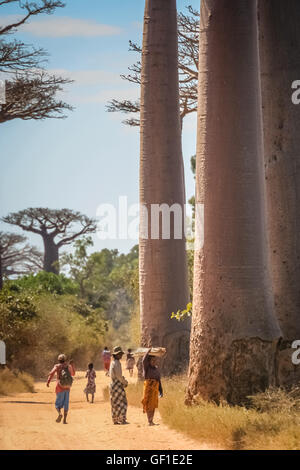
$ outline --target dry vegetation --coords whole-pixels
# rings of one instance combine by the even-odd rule
[[[0,371],[0,395],[10,395],[15,393],[32,392],[34,391],[34,382],[32,376],[26,373],[21,373],[16,371],[12,371],[6,368]]]
[[[257,449],[300,450],[300,388],[295,388],[289,392],[279,389],[271,389],[264,393],[258,394],[250,398],[251,404],[249,408],[230,406],[224,403],[220,406],[211,403],[203,402],[191,407],[185,406],[184,401],[186,378],[182,377],[177,377],[163,381],[164,391],[164,398],[159,401],[159,409],[163,420],[169,427],[181,432],[196,440],[207,442],[224,449],[247,449],[252,450]],[[138,382],[135,386],[130,384],[126,390],[129,403],[136,406],[140,406],[143,384]]]
[[[45,378],[49,371],[57,360],[57,355],[62,352],[73,358],[77,367],[85,367],[88,362],[92,360],[96,361],[99,355],[98,363],[100,364],[100,357],[99,352],[103,346],[104,326],[102,320],[95,315],[87,315],[78,310],[86,306],[72,296],[66,296],[42,295],[30,298],[30,306],[34,314],[28,319],[24,319],[25,313],[30,309],[27,304],[23,307],[24,301],[21,297],[14,301],[13,307],[21,303],[21,314],[16,315],[10,304],[0,303],[0,331],[6,343],[8,355],[8,365],[10,369],[14,369],[29,373],[36,377]]]

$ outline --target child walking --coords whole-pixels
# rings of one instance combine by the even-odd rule
[[[94,403],[94,395],[96,391],[96,385],[95,383],[96,373],[93,367],[93,363],[89,363],[91,364],[88,364],[88,369],[85,376],[88,380],[86,387],[84,390],[85,395],[86,393],[87,402],[89,402],[89,394],[93,395],[92,396],[91,403]]]
[[[131,378],[133,375],[133,370],[135,363],[135,359],[132,353],[132,350],[130,349],[128,349],[126,360],[126,368],[129,372]]]

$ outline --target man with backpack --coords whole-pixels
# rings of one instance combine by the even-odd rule
[[[68,364],[66,361],[66,356],[63,354],[59,354],[58,359],[59,363],[54,366],[50,373],[48,377],[47,383],[47,387],[49,387],[50,382],[56,372],[56,398],[55,405],[58,415],[56,422],[60,423],[62,419],[62,415],[61,410],[64,409],[64,416],[63,423],[67,424],[66,418],[68,413],[69,405],[69,399],[70,389],[72,385],[73,381],[73,377],[75,374],[75,370],[73,361],[71,359]]]

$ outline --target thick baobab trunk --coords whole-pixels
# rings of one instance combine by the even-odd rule
[[[282,349],[279,356],[279,378],[280,384],[299,381],[300,368],[292,365],[291,356],[293,351],[290,347],[293,340],[300,339],[300,106],[292,103],[292,85],[295,80],[300,80],[300,0],[259,0],[259,37],[261,65],[265,171],[268,218],[269,251],[275,303],[275,311],[283,333]]]
[[[264,389],[274,383],[277,346],[281,333],[274,315],[271,288],[267,266],[267,253],[264,218],[264,191],[260,89],[258,56],[257,13],[255,0],[201,0],[199,71],[199,90],[196,174],[196,204],[204,204],[204,244],[202,249],[195,252],[193,308],[189,378],[187,402],[192,402],[197,396],[216,401],[224,399],[232,403],[243,403],[248,395]]]
[[[183,220],[185,198],[181,143],[181,133],[179,107],[176,0],[146,0],[144,22],[141,85],[141,152],[140,175],[140,202],[143,208],[148,210],[148,216],[142,211],[140,225],[140,297],[142,346],[159,346],[166,347],[168,352],[163,365],[164,372],[171,373],[179,369],[182,364],[187,364],[189,344],[190,322],[180,323],[170,318],[172,312],[185,307],[188,301],[187,268],[184,233],[179,240],[174,238],[174,219],[171,215],[170,239],[163,239],[160,232],[158,240],[150,236],[155,225],[154,216],[150,221],[151,207],[155,208],[154,204],[167,204],[169,208],[176,203]],[[144,235],[148,225],[148,240]],[[183,222],[177,224],[182,230]]]
[[[52,237],[47,236],[43,236],[44,248],[44,271],[59,274],[59,251],[58,247],[54,242]]]

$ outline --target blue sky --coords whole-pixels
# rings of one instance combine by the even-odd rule
[[[67,0],[65,8],[56,10],[54,15],[42,15],[32,20],[16,37],[27,43],[44,48],[51,54],[46,68],[76,80],[74,84],[68,86],[63,98],[76,108],[65,120],[28,121],[14,120],[0,126],[0,157],[1,161],[0,190],[0,216],[29,207],[71,208],[95,218],[98,205],[102,203],[117,204],[119,196],[127,195],[129,203],[138,203],[139,143],[139,130],[122,125],[124,115],[105,112],[105,106],[111,98],[139,98],[139,87],[120,79],[120,73],[127,73],[127,67],[136,61],[137,55],[127,50],[129,39],[141,44],[144,0]],[[183,135],[183,152],[184,156],[187,199],[194,193],[194,181],[190,168],[190,158],[196,151],[196,115],[185,120]],[[106,247],[126,252],[135,244],[132,240],[99,240],[95,234],[93,251]],[[21,11],[15,7],[0,8],[0,23],[5,23],[3,17],[18,15]],[[199,0],[177,0],[179,10],[190,4],[199,10]],[[32,235],[29,242],[41,247],[40,236]],[[1,223],[0,230],[19,231],[11,226]]]

